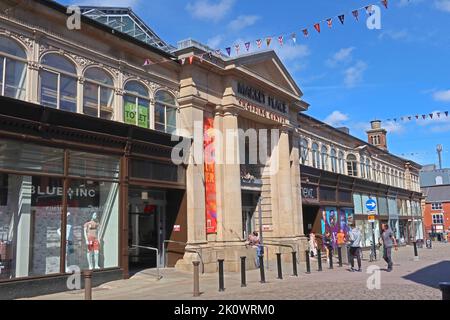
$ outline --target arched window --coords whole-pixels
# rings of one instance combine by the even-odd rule
[[[176,120],[177,108],[176,104],[175,99],[171,94],[165,91],[157,91],[155,98],[155,128],[156,130],[168,133],[172,133],[176,131]]]
[[[8,38],[0,37],[0,93],[1,95],[17,99],[26,100],[26,95],[27,57],[23,48],[16,42]]]
[[[321,157],[322,169],[324,170],[328,170],[328,150],[326,146],[322,146],[321,151]]]
[[[360,168],[361,176],[364,180],[366,177],[365,157],[364,156],[360,156]]]
[[[320,162],[319,145],[317,143],[313,143],[312,146],[312,155],[313,167],[318,168],[320,168]]]
[[[335,149],[331,149],[331,162],[332,172],[336,173],[338,172],[338,168],[337,153]]]
[[[94,67],[86,70],[84,76],[85,80],[83,92],[83,113],[91,116],[109,120],[113,119],[114,91],[114,84],[113,80],[109,74],[100,68]]]
[[[303,137],[300,141],[300,151],[301,163],[304,165],[308,165],[308,152],[309,154],[308,145],[308,140],[304,138]]]
[[[369,158],[366,158],[366,165],[367,175],[367,179],[372,180],[372,173],[371,162]]]
[[[355,155],[351,154],[350,153],[347,157],[347,168],[348,174],[349,176],[358,177],[358,168],[357,159]]]
[[[124,90],[124,122],[128,124],[134,125],[145,128],[150,128],[150,111],[149,113],[150,104],[149,93],[146,87],[140,83],[136,81],[130,81],[125,85]]]
[[[45,106],[61,110],[73,112],[77,112],[77,74],[75,65],[70,60],[59,54],[51,53],[43,56],[41,60],[42,68],[39,73],[39,91],[40,103]]]
[[[341,150],[338,154],[339,169],[339,173],[341,174],[345,174],[344,156],[344,154]]]
[[[443,177],[441,176],[437,176],[435,180],[436,181],[436,185],[443,185]]]

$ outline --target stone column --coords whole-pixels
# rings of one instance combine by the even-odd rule
[[[197,250],[203,254],[203,251],[198,249],[207,244],[206,231],[206,227],[204,169],[203,158],[203,116],[204,118],[203,108],[205,104],[198,100],[187,99],[187,101],[179,101],[180,107],[180,120],[179,127],[181,135],[193,138],[190,149],[189,160],[186,171],[186,188],[187,210],[187,243],[186,252],[183,260],[178,261],[176,268],[180,270],[191,270],[192,266],[192,261],[199,261],[199,255],[193,252]]]
[[[215,124],[222,134],[223,138],[223,145],[216,144],[216,156],[217,160],[223,163],[216,163],[218,211],[218,226],[217,241],[230,242],[243,242],[242,209],[241,180],[240,170],[239,147],[238,122],[238,114],[237,109],[231,108],[226,108],[221,112],[216,114]]]
[[[277,188],[273,188],[273,193],[272,201],[278,203],[277,210],[273,210],[274,236],[277,238],[291,238],[295,237],[294,208],[292,196],[292,182],[295,177],[292,177],[290,155],[289,133],[286,127],[282,127],[280,130],[280,137],[278,145],[273,149],[274,153],[272,159],[275,155],[278,159],[277,171],[274,175],[272,181],[276,184]]]
[[[295,236],[304,236],[303,221],[302,198],[301,190],[300,153],[299,147],[300,139],[297,133],[293,133],[292,138],[291,163],[291,176],[292,182],[291,186],[292,190],[293,215],[294,227],[294,232]]]

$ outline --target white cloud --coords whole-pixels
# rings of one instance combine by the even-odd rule
[[[275,50],[277,54],[284,63],[285,63],[299,59],[304,58],[310,55],[310,50],[308,46],[306,45],[290,45],[285,43],[283,47],[275,49]]]
[[[389,30],[381,33],[378,38],[381,40],[385,38],[389,38],[393,40],[408,40],[411,38],[410,33],[405,29],[401,29],[403,30],[395,31]]]
[[[197,0],[193,3],[189,2],[185,8],[190,12],[193,17],[200,19],[206,20],[219,21],[223,19],[229,12],[232,8],[236,0],[221,0],[217,2],[212,2],[208,0]]]
[[[353,52],[355,48],[354,47],[350,47],[348,48],[343,48],[334,54],[331,58],[326,61],[326,65],[330,67],[335,67],[339,65],[341,63],[347,63],[351,62],[352,58],[352,52]]]
[[[344,122],[349,120],[349,116],[337,110],[333,112],[323,121],[333,127],[339,126],[342,126]]]
[[[207,46],[211,48],[211,49],[215,49],[219,48],[223,40],[223,37],[220,35],[218,35],[212,38],[208,39],[207,44]]]
[[[363,79],[364,73],[368,67],[366,63],[362,61],[357,61],[356,64],[349,68],[344,71],[345,78],[344,81],[345,85],[349,88],[355,87],[357,84],[361,83]]]
[[[253,15],[241,15],[235,19],[230,22],[228,26],[232,31],[236,32],[246,28],[255,24],[260,18],[259,16]]]
[[[384,122],[383,124],[384,130],[385,128],[388,133],[401,133],[405,131],[405,129],[403,125],[401,123],[392,121],[386,121],[388,122]]]
[[[415,5],[423,2],[425,0],[400,0],[397,5],[397,6],[401,7],[405,7],[409,5]]]
[[[435,101],[446,102],[450,102],[450,90],[440,90],[442,91],[437,91],[433,93],[433,98]]]
[[[446,12],[450,12],[450,0],[436,0],[434,4],[437,9]]]

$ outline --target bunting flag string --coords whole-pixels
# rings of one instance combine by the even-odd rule
[[[327,23],[329,28],[332,28],[332,19],[330,18],[331,19],[327,19]]]
[[[279,46],[283,47],[286,39],[290,38],[295,46],[297,42],[297,32],[292,32],[278,36],[269,36],[257,39],[255,42],[258,49],[262,49],[263,45],[264,40],[268,49],[271,45],[273,38],[278,39]],[[214,53],[217,57],[222,57],[222,49],[214,50],[202,54],[180,59],[179,63],[184,66],[188,58],[189,64],[193,63],[195,57],[197,57],[200,62],[203,62],[206,55],[207,55],[211,61]],[[321,35],[321,24],[326,22],[329,29],[332,29],[333,25],[333,18],[327,18],[327,19],[316,22],[313,26],[317,33]],[[356,20],[359,21],[359,14],[360,10],[366,10],[367,14],[371,15],[373,12],[373,5],[369,5],[351,11],[351,13]],[[225,48],[225,52],[228,57],[232,57],[232,48],[234,48],[237,56],[241,51],[241,44],[235,44]],[[164,59],[154,62],[150,59],[145,59],[143,65],[145,67],[170,61],[177,61],[176,57],[169,59]],[[310,35],[308,26],[300,29],[305,39]],[[341,14],[337,16],[342,26],[345,22],[345,14]],[[244,43],[246,51],[250,52],[252,41],[248,41]],[[388,0],[377,0],[387,9],[388,9]],[[448,116],[448,111],[445,115]],[[440,116],[438,113],[438,119]],[[417,116],[418,119],[421,116]]]
[[[279,36],[273,35],[268,36],[255,40],[253,43],[256,43],[257,48],[261,50],[263,41],[265,41],[267,48],[271,46],[273,39],[278,39],[279,45],[281,47],[283,47],[285,43],[285,39],[291,38],[295,45],[297,42],[296,32],[292,32],[290,33],[285,33]],[[361,10],[365,10],[369,16],[373,14],[374,10],[373,8],[374,4],[370,4],[350,11],[352,16],[358,21],[360,16],[359,14]],[[323,32],[321,28],[322,23],[326,23],[329,29],[333,29],[333,17],[331,17],[326,19],[318,21],[312,25],[319,35]],[[339,21],[340,21],[341,25],[345,25],[345,14],[341,14],[336,16]],[[305,38],[309,37],[309,27],[300,28]],[[384,8],[388,9],[388,0],[378,0]],[[231,55],[231,50],[228,50],[234,46],[231,46],[225,49],[229,57]],[[248,41],[244,43],[246,48],[248,47],[247,51],[250,51],[250,46],[247,44],[253,41]],[[239,54],[237,49],[235,53]]]

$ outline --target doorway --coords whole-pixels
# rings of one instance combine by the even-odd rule
[[[317,235],[322,233],[320,219],[319,210],[320,212],[320,207],[318,206],[305,206],[304,204],[303,209],[303,220],[304,234],[308,236],[312,232],[313,232]]]
[[[128,238],[129,256],[129,264],[130,272],[137,272],[146,269],[155,268],[164,265],[164,259],[163,248],[166,237],[166,191],[153,190],[146,188],[130,187],[129,192],[129,234]]]

